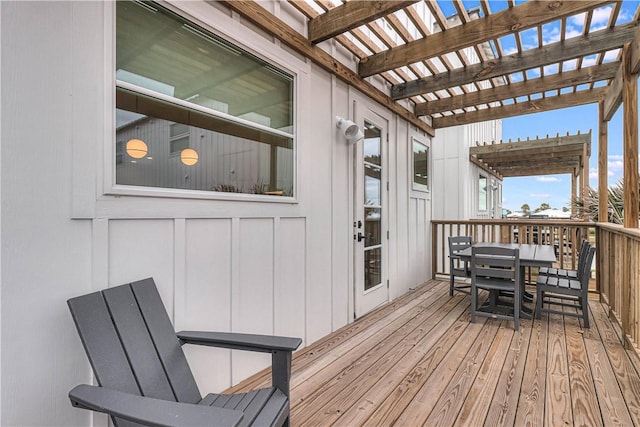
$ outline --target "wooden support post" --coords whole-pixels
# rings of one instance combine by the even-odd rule
[[[589,157],[587,144],[583,144],[582,167],[580,179],[581,185],[581,198],[585,203],[589,194],[589,163],[590,157]],[[589,210],[585,205],[582,214],[582,219],[587,220],[589,219]]]
[[[576,198],[576,175],[577,171],[574,169],[571,174],[571,218],[575,217],[576,213],[576,208],[575,204]]]
[[[624,171],[623,175],[624,183],[624,227],[638,229],[639,209],[638,186],[638,110],[637,106],[638,86],[637,82],[638,76],[631,73],[631,59],[632,51],[628,43],[623,50],[623,133],[624,144],[623,153]]]
[[[604,118],[604,101],[599,101],[599,120],[598,155],[598,191],[599,195],[598,218],[598,222],[608,222],[608,137],[608,123]]]

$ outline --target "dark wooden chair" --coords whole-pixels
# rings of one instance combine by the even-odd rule
[[[153,280],[151,278],[103,290],[68,300],[70,310],[99,386],[80,385],[70,390],[69,397],[74,406],[109,414],[116,426],[150,425],[155,426],[280,426],[289,424],[289,387],[292,353],[301,343],[300,338],[293,338],[231,333],[197,332],[190,331],[175,333]],[[209,394],[202,398],[182,349],[182,344],[191,344],[272,353],[272,387],[241,394]]]
[[[471,273],[468,261],[462,259],[457,254],[464,249],[469,248],[472,244],[472,238],[469,236],[453,236],[448,238],[450,266],[450,296],[453,296],[454,291],[458,291],[469,294],[470,292],[470,284],[456,284],[455,277],[462,277],[467,278],[471,277]]]
[[[543,274],[539,275],[536,283],[537,290],[536,311],[536,318],[540,318],[542,312],[554,313],[582,318],[584,328],[589,328],[588,303],[588,293],[590,274],[590,269],[595,252],[595,248],[587,242],[586,247],[581,251],[576,278],[555,274]],[[577,311],[556,310],[548,307],[552,305],[575,308]]]
[[[519,251],[517,248],[485,247],[472,247],[471,270],[471,322],[475,323],[477,315],[501,319],[514,320],[514,330],[519,330],[519,322],[522,290],[521,283]],[[481,307],[478,306],[478,293],[481,288],[490,292],[489,301]],[[512,297],[513,303],[509,306],[500,303],[499,296],[508,292]]]

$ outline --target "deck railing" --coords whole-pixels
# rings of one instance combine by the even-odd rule
[[[432,269],[434,278],[438,275],[449,275],[448,236],[470,235],[474,242],[515,242],[554,245],[559,267],[573,269],[577,267],[578,250],[582,239],[586,238],[596,245],[596,260],[592,268],[592,276],[590,291],[599,293],[601,300],[609,307],[609,317],[618,327],[619,339],[624,343],[626,348],[632,350],[640,362],[640,230],[627,229],[619,225],[568,220],[436,220],[432,221]],[[531,281],[535,281],[536,271],[528,271],[527,278]]]
[[[536,219],[520,220],[477,220],[432,220],[432,269],[434,277],[438,275],[449,275],[449,268],[448,237],[464,235],[471,236],[474,242],[528,243],[554,246],[559,268],[577,269],[578,252],[582,239],[588,239],[594,243],[596,223],[570,220]],[[597,281],[593,280],[590,289],[597,291]],[[527,276],[529,281],[536,272],[528,271]]]
[[[640,231],[624,228],[618,225],[603,223],[599,223],[597,229],[597,249],[596,256],[601,295],[601,299],[609,308],[609,316],[620,328],[619,334],[626,347],[634,350],[636,354],[640,354],[640,327],[638,323],[640,319]]]

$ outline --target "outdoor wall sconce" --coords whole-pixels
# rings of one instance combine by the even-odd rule
[[[192,166],[196,164],[198,161],[198,154],[195,150],[188,148],[183,150],[182,149],[180,156],[182,163],[188,166]]]
[[[353,121],[343,118],[339,116],[336,116],[336,125],[349,143],[355,143],[364,138],[364,135],[357,125]]]
[[[132,139],[127,142],[126,146],[126,150],[127,154],[133,158],[138,159],[145,157],[147,155],[148,149],[147,144],[143,141],[139,139]]]

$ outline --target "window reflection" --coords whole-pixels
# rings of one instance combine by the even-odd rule
[[[382,255],[381,248],[373,248],[375,249],[365,250],[364,279],[364,285],[365,291],[370,289],[380,284],[381,282],[381,253]]]
[[[424,190],[428,190],[428,147],[414,139],[413,144],[413,177],[414,189]]]
[[[479,175],[479,210],[487,210],[487,179],[484,175]]]

